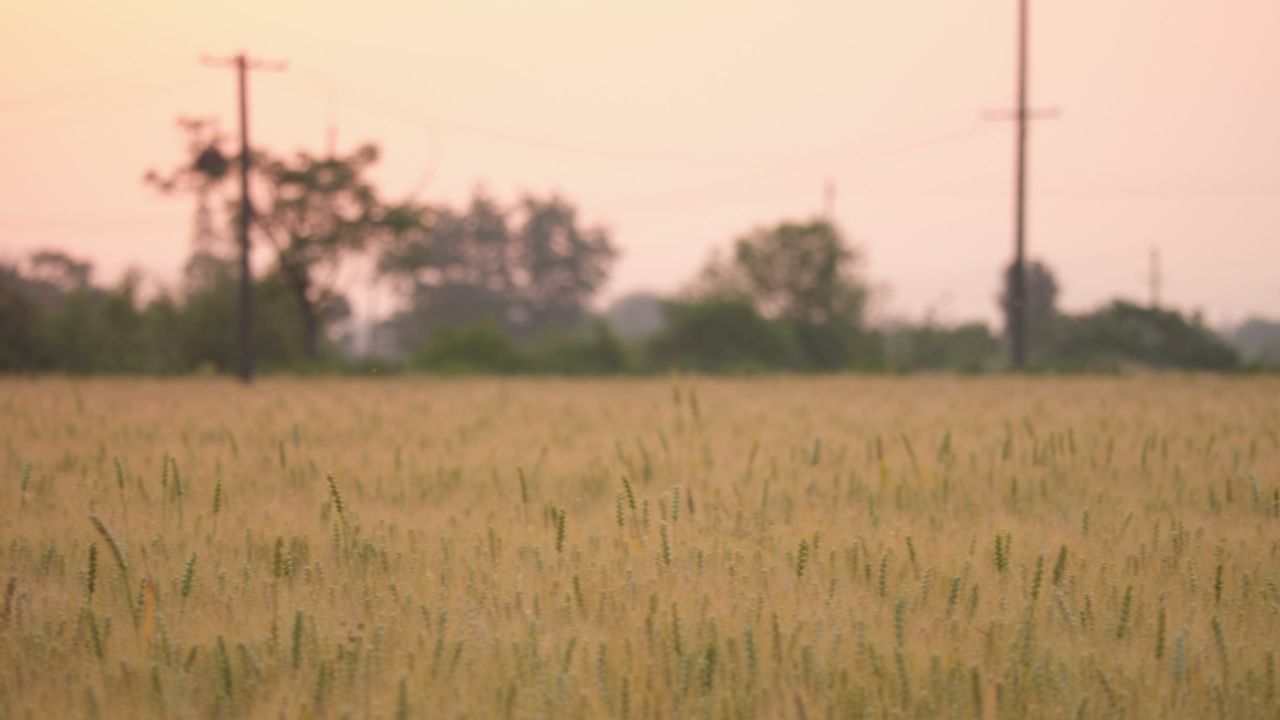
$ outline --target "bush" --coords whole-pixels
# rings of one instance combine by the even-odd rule
[[[1068,369],[1115,369],[1130,365],[1166,368],[1228,370],[1239,366],[1239,355],[1219,337],[1197,323],[1189,322],[1176,312],[1142,307],[1120,300],[1096,312],[1066,319],[1056,353],[1059,363]]]
[[[532,348],[533,364],[536,370],[548,373],[594,375],[625,373],[631,366],[626,349],[605,321],[595,319],[585,331],[571,332],[559,331],[544,335]]]
[[[801,357],[796,339],[786,326],[771,321],[760,315],[749,301],[733,299],[711,299],[695,302],[669,302],[664,305],[666,327],[651,339],[648,348],[649,361],[660,368],[712,372],[737,372],[776,369],[799,369]]]
[[[430,340],[415,357],[415,366],[437,372],[461,374],[481,373],[486,374],[505,374],[527,372],[533,368],[530,359],[494,322],[482,322],[459,327],[442,327],[437,329]]]

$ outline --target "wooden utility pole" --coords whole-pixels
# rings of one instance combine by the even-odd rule
[[[1026,348],[1025,218],[1027,115],[1027,52],[1028,0],[1019,0],[1018,33],[1017,84],[1015,174],[1015,251],[1012,282],[1012,313],[1010,319],[1012,362],[1015,368],[1024,368]]]
[[[237,71],[240,133],[240,169],[241,203],[239,219],[240,277],[240,287],[238,333],[239,346],[238,373],[241,380],[246,383],[252,382],[254,371],[253,334],[252,328],[253,310],[252,276],[250,264],[251,246],[249,232],[252,219],[252,208],[249,186],[249,178],[251,159],[249,136],[247,75],[249,70],[281,71],[285,69],[285,63],[270,63],[251,60],[244,52],[230,58],[204,58],[203,64],[220,67],[232,67]]]
[[[1017,28],[1016,108],[1012,113],[984,113],[985,119],[1014,120],[1016,124],[1015,137],[1014,230],[1015,250],[1010,281],[1011,306],[1008,320],[1009,326],[1012,367],[1019,369],[1025,366],[1027,341],[1027,311],[1026,262],[1025,255],[1028,128],[1028,121],[1058,116],[1058,110],[1035,111],[1028,108],[1028,39],[1029,15],[1028,0],[1018,0]]]

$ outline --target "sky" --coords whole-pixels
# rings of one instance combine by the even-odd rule
[[[676,291],[693,277],[712,251],[757,226],[829,211],[861,253],[863,275],[877,290],[878,317],[995,322],[999,274],[1012,255],[1013,125],[987,116],[1010,108],[1014,99],[1015,0],[872,0],[761,2],[746,0],[423,0],[186,2],[182,0],[0,0],[0,259],[14,261],[35,248],[55,247],[96,260],[101,281],[137,265],[155,284],[175,284],[191,247],[193,201],[159,195],[140,181],[147,168],[170,168],[183,158],[177,116],[217,116],[227,131],[235,130],[234,74],[202,65],[201,58],[240,52],[289,64],[284,72],[251,75],[252,141],[277,152],[325,150],[332,130],[339,150],[372,140],[384,150],[375,178],[387,197],[461,204],[478,185],[507,202],[522,192],[557,193],[575,202],[586,221],[608,227],[622,252],[601,302],[635,290]],[[1251,315],[1280,316],[1280,41],[1280,3],[1273,0],[1031,0],[1031,104],[1058,114],[1033,124],[1030,138],[1028,253],[1057,272],[1063,309],[1082,311],[1117,297],[1146,302],[1152,248],[1159,248],[1163,303],[1225,326]],[[353,276],[356,300],[377,294]]]

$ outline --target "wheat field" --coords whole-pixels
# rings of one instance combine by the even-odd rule
[[[1280,718],[1276,664],[1280,610],[1280,380],[1155,375],[1126,378],[834,378],[569,380],[267,379],[248,389],[226,380],[0,380],[0,718],[274,718]]]

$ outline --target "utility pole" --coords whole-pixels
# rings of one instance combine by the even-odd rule
[[[239,220],[240,274],[240,287],[238,333],[239,347],[238,370],[241,381],[247,383],[252,381],[254,374],[254,357],[252,343],[253,294],[250,261],[251,247],[249,233],[252,217],[252,208],[249,190],[249,176],[251,160],[249,140],[248,93],[247,83],[249,70],[284,71],[285,63],[269,63],[252,60],[243,52],[231,58],[204,58],[203,63],[209,66],[234,68],[237,73],[240,134],[240,171],[241,203]]]
[[[1016,106],[1011,118],[1016,122],[1015,140],[1014,226],[1015,250],[1011,283],[1011,312],[1009,319],[1012,366],[1017,369],[1024,367],[1026,356],[1027,319],[1026,310],[1027,300],[1025,249],[1028,120],[1057,117],[1057,110],[1033,111],[1028,108],[1028,33],[1029,17],[1028,0],[1018,0],[1017,33]],[[985,119],[1009,119],[1009,113],[985,113]]]
[[[1013,309],[1011,321],[1013,367],[1024,368],[1026,345],[1025,220],[1027,114],[1027,46],[1028,15],[1027,0],[1019,0],[1016,130],[1015,177],[1015,248],[1014,269],[1012,281]]]

